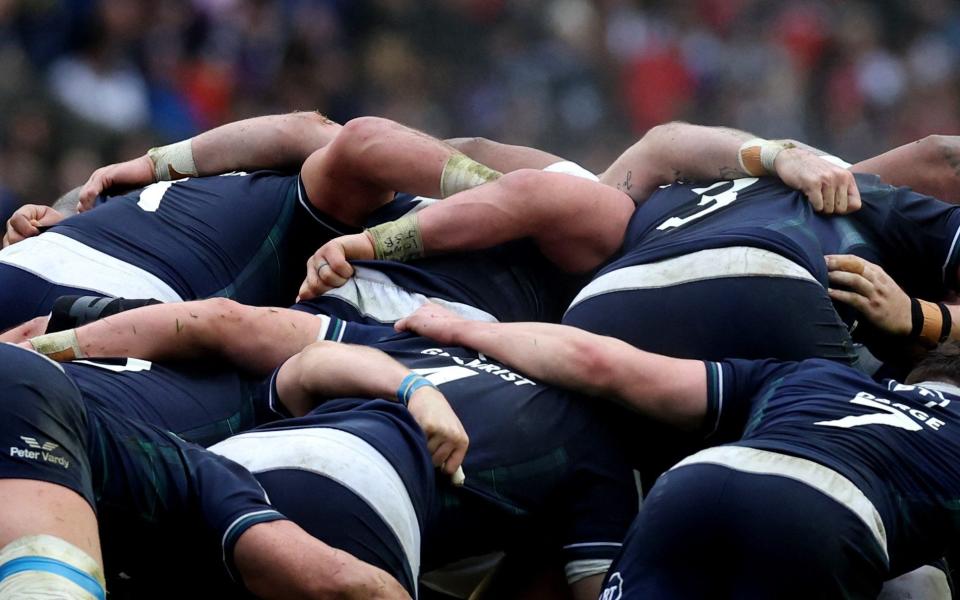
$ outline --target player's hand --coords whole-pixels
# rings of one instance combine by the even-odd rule
[[[882,268],[857,256],[849,255],[827,255],[826,260],[830,285],[829,294],[832,299],[852,306],[874,325],[891,334],[907,336],[912,329],[911,306],[911,299]]]
[[[307,262],[307,268],[306,277],[302,284],[298,293],[297,302],[317,297],[329,290],[344,285],[354,272],[353,267],[349,264],[348,260],[368,260],[374,258],[373,244],[366,232],[338,237],[323,245]]]
[[[447,309],[432,303],[426,303],[410,315],[396,322],[394,327],[398,331],[405,331],[433,339],[444,345],[457,345],[455,338],[457,331],[467,320]]]
[[[18,344],[25,343],[29,346],[27,340],[45,333],[50,316],[39,316],[6,331],[0,334],[0,343],[9,343]]]
[[[459,419],[452,409],[444,396],[434,387],[424,386],[414,392],[408,403],[408,409],[426,435],[428,448],[434,465],[441,468],[446,474],[453,476],[463,462],[469,443],[469,439]]]
[[[6,232],[1,243],[4,248],[29,237],[37,236],[40,232],[40,227],[48,227],[58,223],[65,217],[60,213],[49,206],[26,204],[16,210],[7,223]]]
[[[849,170],[833,164],[803,148],[789,148],[783,150],[777,155],[774,165],[778,177],[787,185],[804,193],[815,211],[825,214],[847,214],[860,209],[861,199],[853,174]]]
[[[153,183],[155,179],[154,167],[153,163],[147,155],[124,162],[107,165],[96,170],[82,187],[79,193],[78,212],[83,212],[91,208],[97,196],[104,191],[114,187],[140,187]]]

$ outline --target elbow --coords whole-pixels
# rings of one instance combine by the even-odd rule
[[[296,153],[291,158],[301,163],[315,151],[330,144],[343,127],[317,111],[302,111],[288,114],[276,122],[279,137],[287,141],[290,147]]]
[[[470,137],[466,138],[458,138],[446,140],[446,143],[467,156],[474,157],[482,154],[487,149],[488,149],[496,143],[486,138],[480,137]]]
[[[591,339],[577,339],[571,342],[567,347],[569,359],[567,366],[569,376],[573,378],[578,388],[583,392],[593,396],[615,397],[618,387],[618,360],[609,350],[595,340]]]

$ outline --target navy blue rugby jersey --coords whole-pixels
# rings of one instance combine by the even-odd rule
[[[68,237],[157,276],[185,300],[217,296],[231,297],[248,304],[287,304],[294,298],[303,276],[304,265],[310,254],[331,237],[355,231],[319,214],[308,202],[296,176],[267,171],[258,171],[160,182],[99,203],[95,209],[70,218],[52,228],[51,232]]]
[[[532,380],[474,351],[457,347],[442,347],[432,340],[406,334],[377,336],[370,334],[382,328],[347,325],[342,342],[361,342],[383,351],[412,370],[430,379],[447,398],[471,438],[463,468],[467,479],[463,492],[493,511],[492,521],[460,517],[459,509],[469,505],[447,497],[439,551],[435,537],[433,551],[449,561],[454,554],[479,549],[469,543],[502,542],[503,524],[498,519],[530,516],[548,522],[551,534],[562,547],[568,560],[611,558],[619,551],[619,544],[637,511],[638,495],[630,466],[608,424],[605,403],[580,397]],[[485,536],[501,536],[496,540],[481,540]]]
[[[705,249],[734,246],[758,247],[777,253],[804,267],[823,284],[828,284],[824,254],[854,254],[880,265],[912,295],[937,299],[957,286],[958,248],[957,237],[960,226],[960,208],[912,191],[883,184],[875,175],[855,174],[863,202],[862,210],[846,216],[821,216],[813,211],[804,195],[773,178],[748,178],[710,183],[679,183],[662,187],[637,208],[629,224],[621,253],[599,271],[601,275],[623,267],[653,262]]]
[[[97,358],[63,363],[64,372],[75,382],[87,404],[115,415],[122,415],[175,433],[186,440],[206,446],[254,426],[256,420],[255,408],[262,393],[263,382],[240,375],[237,371],[195,363],[167,365],[131,358]]]
[[[707,363],[710,405],[720,409],[714,413],[718,442],[740,438],[735,444],[801,457],[825,465],[849,479],[870,499],[883,519],[893,574],[903,573],[942,556],[960,535],[960,396],[951,391],[901,384],[895,381],[876,382],[866,375],[830,361],[816,359],[797,363],[730,360],[719,363]]]

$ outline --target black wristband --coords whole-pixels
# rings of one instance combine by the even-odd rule
[[[938,306],[940,309],[942,317],[942,326],[939,341],[939,343],[942,343],[948,339],[950,335],[952,327],[952,317],[947,307],[944,303],[940,302]]]
[[[911,316],[912,326],[908,337],[912,339],[918,338],[922,332],[924,320],[921,306],[917,298],[910,298],[911,306]]]

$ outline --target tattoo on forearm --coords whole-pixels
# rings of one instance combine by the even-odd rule
[[[628,170],[625,177],[623,181],[617,184],[617,189],[625,192],[629,192],[633,186],[632,179],[632,170]]]

